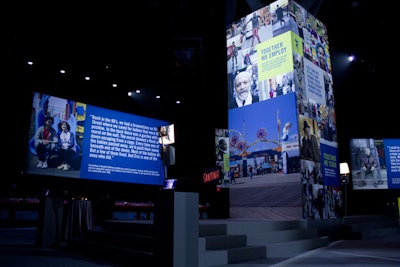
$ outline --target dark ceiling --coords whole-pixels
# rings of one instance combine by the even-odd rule
[[[100,68],[105,65],[113,65],[120,76],[129,76],[135,82],[142,79],[148,84],[147,78],[154,77],[154,72],[160,73],[164,68],[167,72],[179,68],[176,57],[183,57],[182,53],[186,53],[195,46],[202,49],[200,61],[206,57],[204,49],[210,52],[220,46],[219,41],[223,40],[226,23],[239,18],[251,12],[252,8],[259,8],[272,1],[258,0],[227,0],[227,4],[223,1],[181,1],[152,0],[148,1],[140,1],[134,4],[124,1],[91,5],[69,5],[55,4],[47,7],[29,6],[18,8],[12,22],[16,30],[13,37],[18,51],[24,56],[35,57],[39,60],[44,60],[64,65],[77,63],[77,71],[93,68],[96,64]],[[343,49],[366,56],[381,47],[383,34],[390,28],[391,10],[389,6],[380,6],[370,1],[324,0],[300,0],[299,2],[318,18],[327,25],[332,48]],[[133,76],[138,70],[142,74],[140,78]],[[371,38],[371,32],[375,35],[382,38]]]
[[[113,89],[113,94],[123,94],[132,89],[142,89],[165,92],[172,103],[177,97],[187,102],[211,88],[213,92],[225,83],[225,26],[229,23],[273,1],[261,0],[194,1],[186,0],[150,0],[131,3],[126,1],[98,2],[94,5],[84,4],[77,5],[60,2],[44,6],[33,3],[17,5],[15,15],[11,17],[13,47],[19,65],[27,59],[32,59],[37,64],[34,69],[36,82],[50,89],[68,84],[68,90],[89,91],[90,86],[108,94],[105,100],[109,100],[108,90],[110,83],[118,83],[118,89]],[[366,1],[328,0],[299,0],[301,4],[327,25],[334,72],[339,78],[334,80],[338,87],[343,85],[342,73],[349,70],[343,68],[339,59],[342,53],[358,55],[369,72],[375,75],[387,72],[387,56],[393,46],[388,42],[395,31],[392,7]],[[58,68],[65,68],[69,75],[67,79],[61,80],[57,72]],[[82,75],[92,75],[92,81],[83,85],[79,83]],[[94,94],[88,93],[92,99]]]
[[[213,127],[226,128],[226,72],[226,25],[263,6],[272,2],[260,0],[193,1],[187,0],[147,0],[143,1],[99,1],[94,4],[62,2],[40,4],[36,2],[15,4],[9,20],[11,30],[11,44],[17,84],[15,92],[38,91],[110,108],[168,120],[184,126],[186,134],[191,136],[198,131],[199,124],[208,134]],[[390,6],[388,2],[331,0],[299,0],[298,2],[327,26],[333,68],[339,137],[345,142],[351,137],[399,137],[399,130],[389,130],[392,114],[397,114],[395,92],[398,88],[395,72],[399,52],[396,46],[397,24],[394,24],[396,8]],[[133,99],[126,96],[127,91],[141,89],[143,93],[140,98]],[[351,67],[342,59],[352,53],[359,59]],[[60,68],[67,69],[67,76],[57,73]],[[161,94],[163,98],[155,103],[154,94]],[[26,66],[27,59],[35,61],[33,66]],[[83,79],[84,75],[92,76],[90,82]],[[177,98],[183,103],[177,107],[174,103]],[[118,88],[112,88],[111,83],[118,83]]]

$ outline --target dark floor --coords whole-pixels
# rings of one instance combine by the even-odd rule
[[[122,267],[120,265],[100,259],[96,259],[75,253],[68,250],[62,244],[57,248],[38,248],[35,244],[36,228],[0,228],[0,267],[71,267]]]
[[[400,235],[393,236],[368,240],[342,240],[331,243],[329,246],[309,251],[289,258],[275,259],[267,259],[244,264],[232,264],[228,266],[240,267],[293,266],[328,266],[332,267],[339,266],[400,266]],[[82,266],[89,267],[122,267],[121,265],[111,262],[81,255],[72,252],[63,247],[49,249],[37,248],[35,245],[36,228],[0,228],[0,267],[23,267],[27,266],[32,267],[78,267]]]

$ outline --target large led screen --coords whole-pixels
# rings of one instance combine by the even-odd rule
[[[353,190],[382,189],[400,189],[400,139],[385,139],[363,138],[355,138],[350,140],[351,162],[350,167],[352,179]]]
[[[159,140],[159,128],[164,125],[168,125],[168,122],[121,112],[102,108],[71,100],[34,92],[33,96],[31,118],[28,141],[25,174],[31,174],[108,181],[123,182],[154,185],[163,185],[165,176],[162,159],[160,155],[161,147]]]

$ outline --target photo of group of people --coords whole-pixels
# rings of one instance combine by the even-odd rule
[[[59,171],[64,171],[63,175],[79,177],[79,172],[82,148],[81,142],[80,138],[76,138],[81,135],[77,129],[79,116],[84,118],[84,108],[73,101],[39,93],[34,93],[33,102],[29,142],[28,144],[29,158],[27,170],[33,173],[43,173],[41,172],[53,173]]]
[[[23,171],[27,174],[67,178],[78,178],[95,180],[144,184],[162,185],[167,177],[166,166],[175,165],[175,151],[173,145],[175,141],[174,125],[166,121],[136,115],[99,107],[44,93],[32,92],[31,112],[28,137],[25,167]]]

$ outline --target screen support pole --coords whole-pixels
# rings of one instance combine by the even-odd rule
[[[165,179],[167,179],[167,167],[165,158],[166,154],[165,156],[165,150],[166,150],[164,146],[163,138],[161,136],[162,149],[161,147],[162,151],[161,149],[162,156],[162,160],[164,168]]]

